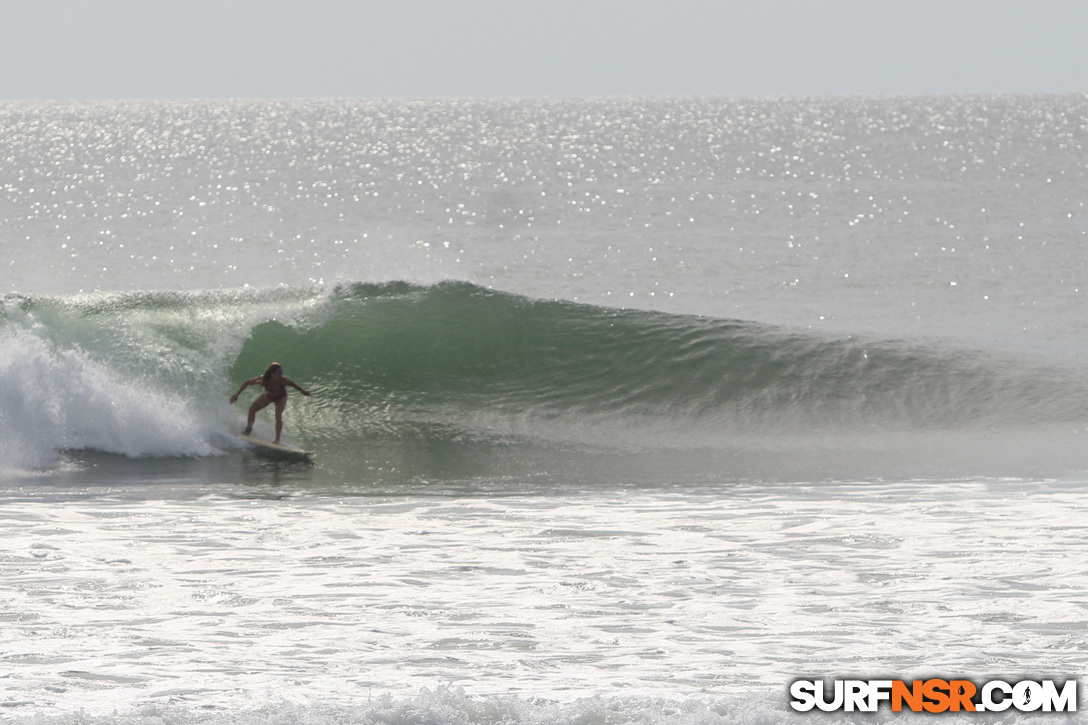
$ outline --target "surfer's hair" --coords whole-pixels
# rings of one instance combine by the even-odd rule
[[[268,367],[262,377],[262,382],[267,382],[270,377],[278,370],[282,370],[282,365],[276,362],[272,362]]]

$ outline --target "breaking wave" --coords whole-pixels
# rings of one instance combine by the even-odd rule
[[[511,436],[635,446],[717,446],[747,438],[827,437],[841,439],[856,435],[985,432],[1076,426],[1087,404],[1081,373],[1042,362],[923,341],[834,336],[743,321],[589,306],[562,301],[532,299],[457,281],[425,286],[396,282],[313,289],[282,287],[262,290],[43,297],[8,296],[0,320],[0,459],[9,467],[44,465],[57,450],[86,448],[137,457],[209,455],[215,430],[224,430],[239,413],[224,402],[231,389],[275,360],[316,395],[291,413],[299,436],[312,440],[430,436]]]

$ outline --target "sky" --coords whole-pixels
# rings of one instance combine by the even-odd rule
[[[0,99],[271,98],[361,98],[539,96],[726,96],[966,93],[1052,93],[1088,91],[1088,3],[1083,0],[0,0]]]

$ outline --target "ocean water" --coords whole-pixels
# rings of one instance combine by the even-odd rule
[[[0,103],[0,720],[22,723],[733,723],[914,721],[892,713],[801,715],[789,709],[788,684],[806,678],[955,676],[972,680],[1081,677],[1088,661],[1088,273],[1088,95],[786,98],[233,101]],[[312,465],[261,459],[236,443],[252,393],[231,407],[228,395],[275,360],[313,396],[289,395],[284,438],[316,452]],[[1056,720],[1011,713],[941,717],[949,722]],[[271,410],[263,411],[256,433],[272,436]]]

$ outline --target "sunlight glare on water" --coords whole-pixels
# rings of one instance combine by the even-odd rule
[[[4,565],[9,594],[36,602],[10,623],[5,659],[21,664],[7,682],[48,700],[50,707],[106,710],[118,699],[157,702],[191,700],[229,705],[239,690],[272,697],[280,681],[293,680],[305,697],[348,704],[371,690],[406,695],[437,681],[485,695],[496,691],[557,698],[615,691],[653,695],[721,693],[740,685],[775,685],[806,673],[895,671],[904,675],[934,671],[1017,672],[1027,657],[1038,671],[1066,670],[1075,661],[1084,604],[1073,597],[1088,563],[1069,537],[1086,538],[1077,518],[1083,486],[990,482],[971,483],[732,486],[717,493],[617,491],[565,500],[548,497],[314,499],[304,492],[211,493],[191,501],[110,499],[108,494],[46,506],[48,495],[5,503],[5,549],[12,553]]]
[[[795,677],[1073,678],[1084,673],[1087,358],[1085,94],[1059,96],[232,101],[0,103],[0,244],[5,262],[0,329],[0,720],[24,723],[642,723],[793,723],[785,693]],[[284,437],[317,451],[312,467],[259,460],[234,440],[252,396],[232,407],[228,395],[275,359],[314,396],[290,395]],[[805,717],[816,723],[924,721],[889,712]],[[942,722],[1031,722],[1032,715],[1006,713],[994,719],[941,716]],[[257,435],[274,435],[268,410],[257,420]]]

